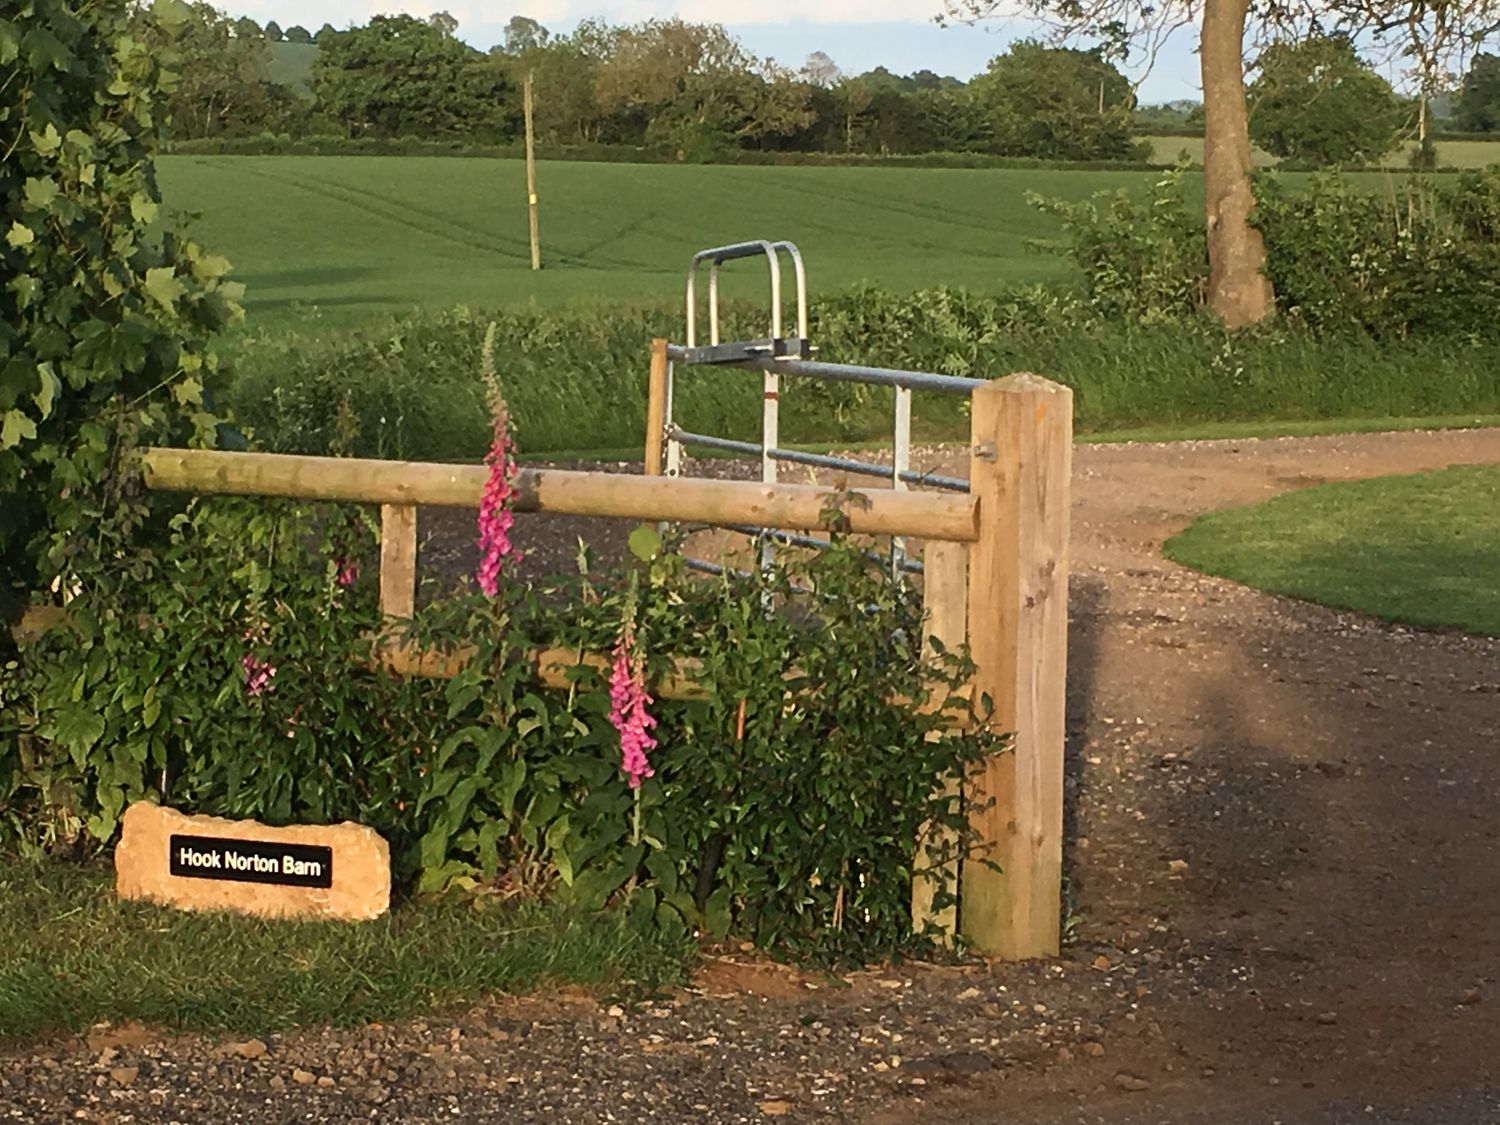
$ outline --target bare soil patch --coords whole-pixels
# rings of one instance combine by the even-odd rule
[[[761,1121],[773,1118],[886,1122],[1455,1122],[1500,1120],[1500,817],[1500,641],[1400,627],[1275,597],[1188,572],[1160,558],[1160,544],[1198,514],[1313,483],[1500,460],[1500,430],[1080,448],[1076,452],[1069,710],[1068,947],[1056,963],[893,967],[837,980],[739,961],[709,962],[697,987],[636,1006],[588,996],[501,998],[471,1011],[388,1027],[297,1033],[245,1051],[207,1037],[94,1036],[16,1048],[0,1062],[0,1121]],[[535,566],[565,569],[581,533],[618,552],[629,529],[533,516],[516,537],[539,545]],[[428,564],[452,578],[470,566],[472,526],[464,513],[424,513]],[[927,460],[952,472],[957,456],[934,451]]]

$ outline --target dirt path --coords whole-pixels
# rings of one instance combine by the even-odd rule
[[[200,1038],[64,1041],[0,1060],[0,1121],[685,1121],[838,1120],[907,1123],[1205,1122],[1474,1122],[1500,1120],[1500,815],[1500,642],[1389,626],[1199,577],[1160,558],[1160,543],[1201,512],[1251,502],[1309,483],[1500,460],[1500,430],[1306,439],[1083,447],[1077,449],[1069,721],[1069,889],[1074,915],[1065,957],[1057,963],[905,969],[861,975],[843,989],[782,972],[713,964],[699,990],[630,1010],[585,998],[500,1000],[469,1013],[370,1031],[310,1033],[273,1039],[254,1059]],[[576,526],[557,524],[553,554],[566,558]],[[468,529],[433,525],[461,553]]]
[[[1500,1121],[1492,1091],[1480,1116],[1453,1116],[1481,1082],[1500,1074],[1500,816],[1500,642],[1385,625],[1196,575],[1161,558],[1161,544],[1202,512],[1255,503],[1292,487],[1500,460],[1500,431],[1079,448],[1075,464],[1073,626],[1070,641],[1070,787],[1077,795],[1070,867],[1079,945],[1170,966],[1116,1038],[1112,1055],[1086,1067],[1063,1061],[1018,1083],[999,1082],[940,1117],[924,1106],[923,1121],[1235,1121],[1236,1104],[1255,1109],[1245,1120],[1334,1121],[1339,1096],[1366,1105],[1398,1107],[1411,1121]],[[1121,1070],[1150,1082],[1150,1091],[1127,1091]],[[1421,1116],[1428,1096],[1451,1108]]]

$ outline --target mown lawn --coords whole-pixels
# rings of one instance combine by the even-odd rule
[[[110,868],[52,862],[37,864],[0,857],[0,1039],[86,1027],[95,1021],[135,1019],[168,1027],[265,1033],[308,1024],[354,1025],[475,1000],[484,994],[527,989],[549,982],[577,983],[625,993],[681,979],[691,954],[689,947],[636,933],[627,926],[622,912],[581,915],[546,906],[492,900],[404,903],[376,922],[355,924],[261,920],[224,914],[191,914],[115,899]]]
[[[1286,494],[1263,504],[1204,516],[1166,544],[1166,555],[1184,565],[1268,591],[1412,625],[1453,628],[1500,637],[1500,466],[1467,466],[1435,472],[1319,486]]]

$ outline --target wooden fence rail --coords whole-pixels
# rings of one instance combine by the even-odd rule
[[[744,524],[799,531],[826,529],[830,506],[846,517],[848,530],[859,533],[913,536],[964,542],[978,538],[977,504],[967,495],[900,493],[877,489],[853,493],[806,485],[653,477],[625,474],[522,468],[516,478],[515,510],[644,520]],[[144,476],[148,488],[199,493],[274,496],[401,505],[478,507],[487,475],[485,466],[194,450],[150,449],[142,453]]]
[[[969,496],[871,488],[854,492],[812,486],[626,475],[527,468],[518,473],[516,509],[656,521],[752,525],[798,531],[827,530],[831,517],[855,533],[907,536],[926,541],[925,609],[928,633],[950,648],[967,642],[976,667],[970,698],[989,697],[993,729],[1012,733],[1010,747],[986,760],[966,793],[970,824],[989,863],[964,863],[957,925],[981,952],[1010,959],[1056,955],[1060,940],[1064,703],[1066,664],[1068,514],[1073,402],[1068,388],[1022,373],[979,388],[973,393]],[[410,618],[416,590],[417,504],[478,507],[487,474],[485,467],[155,448],[142,454],[146,486],[162,490],[382,504],[381,606],[391,618]],[[422,653],[396,646],[383,658],[399,671],[451,675],[465,655]],[[553,648],[531,655],[545,683],[567,684],[567,667],[601,658]],[[933,883],[918,879],[913,888],[913,919],[953,927],[955,913],[932,911]],[[646,455],[649,466],[660,471],[661,435],[648,429]],[[653,352],[653,381],[660,381],[664,347]],[[689,669],[675,686],[688,696],[694,687]]]

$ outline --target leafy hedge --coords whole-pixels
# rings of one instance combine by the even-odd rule
[[[1319,173],[1294,190],[1274,172],[1257,177],[1255,222],[1266,237],[1268,274],[1283,318],[1327,336],[1354,333],[1380,341],[1418,339],[1500,339],[1500,321],[1492,314],[1500,287],[1500,241],[1496,237],[1500,200],[1500,165],[1441,181],[1412,175],[1374,192],[1337,173]],[[1088,304],[1099,316],[1141,323],[1190,317],[1201,311],[1208,278],[1208,261],[1197,200],[1182,166],[1159,179],[1144,198],[1119,189],[1081,202],[1035,200],[1064,221],[1064,248],[1081,267]]]
[[[425,156],[524,159],[524,144],[487,144],[462,140],[438,141],[419,138],[390,138],[323,136],[298,137],[268,134],[249,137],[229,137],[173,141],[163,151],[183,155],[252,155],[331,156],[356,155]],[[1161,165],[1139,160],[1074,161],[961,152],[885,155],[751,150],[714,148],[704,163],[736,165],[893,167],[916,168],[1003,168],[1108,171],[1156,170]],[[640,146],[598,143],[578,145],[539,145],[535,153],[540,160],[644,164],[682,163],[684,158],[674,146]]]

